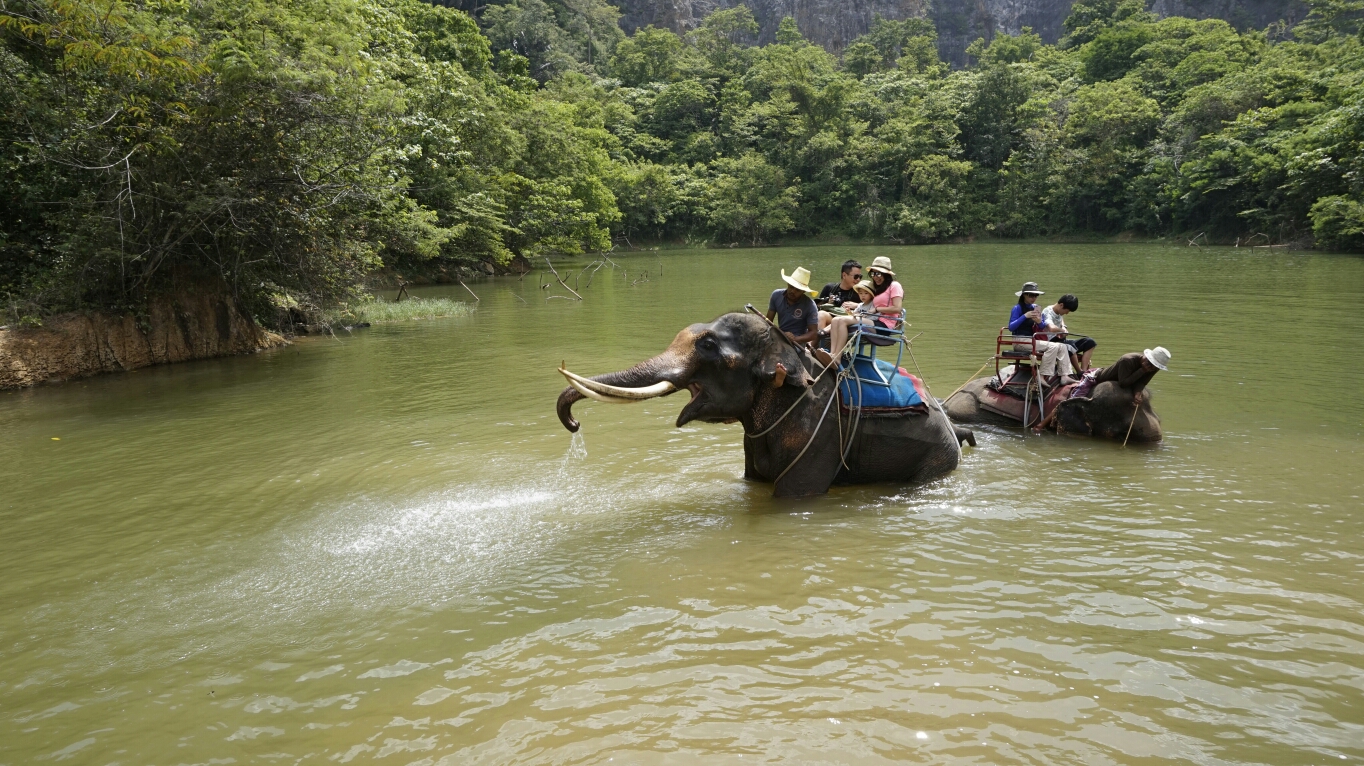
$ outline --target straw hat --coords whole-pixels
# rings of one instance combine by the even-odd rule
[[[1153,349],[1146,349],[1143,353],[1145,358],[1153,365],[1161,370],[1167,370],[1171,355],[1169,351],[1163,347],[1158,346]]]
[[[803,267],[797,267],[789,277],[783,268],[781,271],[782,279],[790,285],[807,293],[813,295],[817,294],[817,291],[812,290],[809,285],[811,274],[809,270]]]
[[[869,280],[864,279],[853,286],[854,291],[861,291],[865,290],[875,296],[875,289],[873,283]]]
[[[1016,297],[1020,297],[1026,293],[1030,293],[1043,296],[1044,292],[1040,290],[1038,284],[1034,282],[1025,282],[1021,290],[1015,293]]]
[[[891,276],[896,276],[892,269],[892,263],[890,258],[884,256],[875,258],[869,269],[874,269],[882,271]]]

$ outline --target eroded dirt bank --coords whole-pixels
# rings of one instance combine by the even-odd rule
[[[193,292],[155,300],[151,305],[145,326],[140,326],[137,317],[89,313],[60,315],[45,320],[42,327],[27,329],[0,329],[0,389],[11,389],[78,378],[108,372],[126,371],[152,365],[253,352],[287,343],[285,339],[260,327],[228,299],[209,293]]]

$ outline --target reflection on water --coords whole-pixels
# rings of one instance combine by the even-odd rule
[[[532,279],[485,282],[475,317],[377,327],[339,340],[307,340],[272,354],[169,367],[0,396],[0,763],[392,762],[396,763],[753,762],[828,761],[1323,763],[1364,758],[1364,621],[1357,586],[1364,571],[1359,447],[1364,404],[1317,339],[1359,337],[1364,263],[1356,259],[1133,247],[986,246],[926,248],[821,248],[668,255],[666,274],[636,285],[598,275],[584,303],[539,300]],[[825,278],[847,257],[892,256],[906,284],[918,360],[937,391],[952,390],[988,356],[993,335],[1024,278],[1082,298],[1072,326],[1100,337],[1099,361],[1159,343],[1174,351],[1174,366],[1152,384],[1168,441],[1146,449],[985,429],[957,472],[930,485],[843,487],[813,501],[773,501],[768,485],[744,483],[738,427],[672,425],[682,397],[623,407],[580,403],[583,434],[570,438],[552,414],[560,360],[587,374],[621,368],[661,350],[681,326],[763,298],[779,268],[806,265]]]

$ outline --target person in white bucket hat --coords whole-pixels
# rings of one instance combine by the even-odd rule
[[[1103,382],[1114,382],[1120,387],[1131,392],[1134,397],[1142,391],[1157,372],[1167,370],[1171,355],[1165,347],[1157,346],[1140,353],[1133,352],[1120,357],[1115,363],[1098,371],[1093,380],[1095,386]]]
[[[783,268],[780,274],[789,287],[775,290],[771,295],[766,316],[769,321],[776,319],[777,326],[795,343],[800,344],[815,341],[818,335],[818,309],[811,296],[817,294],[810,287],[811,272],[803,267],[798,267],[788,276]]]
[[[1115,363],[1096,372],[1087,372],[1082,382],[1070,392],[1069,398],[1079,398],[1090,397],[1097,386],[1103,382],[1113,382],[1119,387],[1132,393],[1134,405],[1139,405],[1141,393],[1157,372],[1167,370],[1171,354],[1164,347],[1158,346],[1140,353],[1133,352],[1120,357]],[[1059,408],[1054,407],[1043,421],[1032,428],[1035,433],[1051,428],[1057,417]]]

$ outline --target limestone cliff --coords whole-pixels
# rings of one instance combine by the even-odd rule
[[[806,38],[837,52],[868,29],[877,14],[892,20],[924,15],[926,5],[939,31],[941,57],[959,67],[965,63],[965,48],[978,37],[990,38],[997,33],[1016,34],[1024,27],[1031,27],[1048,42],[1055,42],[1063,33],[1063,24],[1073,0],[933,0],[931,4],[918,0],[742,0],[632,0],[618,0],[622,26],[629,32],[649,24],[682,33],[694,29],[709,12],[742,4],[751,8],[760,25],[759,43],[773,42],[780,19],[791,15]],[[1307,13],[1301,0],[1148,0],[1149,9],[1162,16],[1179,15],[1197,18],[1222,18],[1242,29],[1261,29],[1282,19],[1294,24]]]
[[[0,389],[17,388],[108,372],[125,371],[152,365],[252,352],[286,343],[283,338],[260,328],[250,317],[243,314],[232,301],[210,292],[189,292],[152,302],[143,327],[132,315],[114,316],[103,314],[64,314],[46,320],[41,327],[28,329],[0,329]]]

